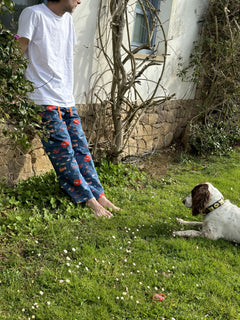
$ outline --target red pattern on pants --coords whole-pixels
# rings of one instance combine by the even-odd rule
[[[49,106],[45,106],[45,111],[40,113],[43,123],[46,127],[50,135],[47,139],[42,139],[43,146],[55,170],[60,183],[65,190],[76,203],[82,203],[94,197],[97,199],[105,194],[100,182],[90,153],[88,148],[88,144],[84,133],[82,129],[81,122],[76,107],[67,108],[48,105]]]

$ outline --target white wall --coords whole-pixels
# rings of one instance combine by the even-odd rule
[[[97,14],[99,2],[98,0],[83,0],[81,4],[77,7],[73,14],[73,18],[76,32],[77,44],[75,47],[74,54],[74,94],[77,104],[81,103],[85,103],[85,96],[89,89],[89,80],[91,76],[95,71],[93,68],[93,60],[95,48],[95,38],[97,18]]]
[[[161,11],[160,16],[167,34],[168,44],[168,51],[167,62],[162,83],[168,95],[175,93],[175,99],[193,99],[195,94],[195,89],[194,85],[182,82],[177,76],[178,58],[182,57],[185,65],[187,66],[194,42],[198,37],[202,24],[199,22],[202,18],[208,5],[209,0],[161,0]],[[98,61],[95,56],[96,50],[96,26],[99,0],[83,0],[81,4],[78,6],[73,15],[77,38],[78,43],[75,49],[75,67],[75,86],[74,93],[77,104],[86,102],[85,96],[88,92],[90,88],[89,82],[92,76],[97,71],[104,68],[104,61]],[[149,79],[157,78],[161,67],[153,67],[144,75]],[[130,35],[132,31],[134,11],[129,16],[129,23]],[[146,94],[149,90],[148,85],[142,85],[140,90]],[[163,51],[160,45],[159,50],[159,55]],[[133,4],[135,0],[131,0]]]
[[[202,25],[201,21],[204,15],[208,5],[209,0],[173,0],[172,5],[171,16],[169,25],[168,36],[169,41],[168,44],[168,51],[169,55],[167,62],[163,84],[169,93],[173,93],[176,92],[176,99],[189,99],[194,98],[195,92],[195,86],[186,82],[182,82],[176,75],[179,60],[177,59],[182,56],[185,66],[187,66],[189,61],[189,57],[194,46],[194,41],[196,41],[199,35]]]

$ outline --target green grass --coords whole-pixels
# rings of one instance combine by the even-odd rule
[[[0,319],[89,320],[127,319],[132,320],[142,319],[191,320],[209,319],[228,320],[240,319],[240,279],[239,275],[240,255],[240,245],[222,240],[215,241],[199,238],[194,239],[172,238],[172,232],[180,228],[176,222],[176,217],[192,220],[191,212],[182,205],[182,200],[196,184],[202,181],[210,181],[232,202],[240,206],[239,190],[240,186],[240,150],[235,150],[229,157],[210,157],[206,159],[195,159],[182,155],[172,167],[167,176],[159,177],[149,181],[135,169],[121,165],[117,167],[104,163],[98,170],[107,195],[115,203],[122,208],[121,212],[115,213],[112,219],[97,219],[86,209],[74,206],[60,189],[53,173],[22,182],[12,190],[2,186],[0,197],[0,293]],[[162,301],[155,301],[151,298],[157,293],[164,293],[167,297]]]

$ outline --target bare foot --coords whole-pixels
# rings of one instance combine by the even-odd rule
[[[112,217],[112,213],[107,210],[94,198],[91,199],[86,202],[86,205],[92,209],[93,209],[95,216],[100,217]]]
[[[109,209],[113,209],[117,211],[118,211],[121,209],[117,207],[110,201],[104,196],[102,197],[97,199],[97,200],[103,208],[104,207],[105,207]]]

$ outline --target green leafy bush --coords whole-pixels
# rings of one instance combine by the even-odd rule
[[[221,155],[225,155],[232,151],[233,146],[239,143],[240,137],[240,126],[234,126],[230,128],[223,121],[216,125],[214,122],[209,121],[207,124],[198,123],[191,125],[191,134],[189,138],[189,144],[191,147],[191,151],[196,154],[201,155],[208,155],[212,154]]]
[[[31,210],[34,212],[54,213],[55,216],[59,214],[63,215],[76,206],[60,185],[54,171],[50,172],[36,177],[32,177],[25,181],[20,181],[12,187],[7,186],[4,182],[0,184],[0,210],[4,210],[7,208],[26,208]],[[123,164],[115,165],[106,160],[102,160],[101,164],[96,168],[100,179],[105,189],[111,189],[112,193],[114,187],[117,188],[131,187],[136,189],[145,183],[145,173],[140,173],[137,167]]]
[[[73,203],[71,203],[70,199],[61,187],[57,179],[55,172],[51,171],[52,172],[44,174],[36,177],[32,177],[25,181],[21,181],[12,187],[8,187],[2,183],[1,187],[0,198],[0,208],[20,208],[24,207],[36,211],[40,211],[44,208],[46,210],[55,210],[56,208],[60,208],[60,211],[66,211],[68,207],[73,208]]]
[[[141,182],[145,180],[145,173],[143,172],[139,172],[138,168],[132,165],[128,165],[121,163],[117,165],[113,164],[110,160],[104,159],[102,159],[101,163],[97,169],[100,180],[107,184],[111,186],[127,186],[138,187],[138,184],[141,180]]]
[[[240,60],[239,39],[240,35],[239,18],[240,2],[232,0],[210,0],[208,10],[203,23],[202,36],[197,44],[196,42],[192,55],[190,57],[190,64],[185,69],[180,57],[179,62],[179,68],[178,75],[184,81],[192,81],[199,85],[199,95],[198,97],[201,101],[196,112],[194,119],[192,119],[189,134],[188,132],[190,149],[199,154],[223,154],[231,150],[232,146],[239,143],[240,124],[239,119],[240,114],[239,111],[240,97],[239,93],[240,85]]]
[[[0,118],[1,130],[3,134],[11,138],[15,143],[20,145],[26,149],[30,147],[32,137],[39,131],[41,118],[37,113],[38,107],[34,106],[34,103],[28,99],[27,93],[34,90],[32,84],[24,78],[24,73],[27,66],[27,60],[22,55],[22,53],[17,41],[12,33],[1,24],[0,25],[0,94]],[[7,12],[12,12],[14,8],[14,3],[10,0],[2,0],[0,6],[0,15],[1,15]]]

